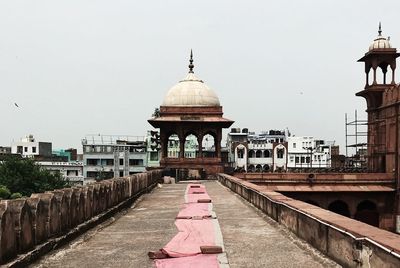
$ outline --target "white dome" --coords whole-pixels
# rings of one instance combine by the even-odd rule
[[[190,71],[187,76],[181,81],[170,89],[167,93],[164,99],[162,106],[220,106],[219,100],[217,96],[203,81],[199,79]]]
[[[379,24],[378,36],[369,47],[369,51],[376,49],[385,49],[392,48],[389,41],[390,40],[389,36],[388,38],[383,37],[382,35],[381,24]]]
[[[370,45],[369,50],[370,51],[376,49],[382,49],[391,48],[391,46],[389,40],[381,36],[378,36],[378,38],[374,40],[372,44]]]

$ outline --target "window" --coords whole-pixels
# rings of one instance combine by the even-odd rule
[[[238,156],[238,158],[242,159],[244,156],[244,150],[243,149],[239,149],[237,152]]]
[[[251,150],[249,152],[249,158],[255,158],[255,151]]]
[[[300,162],[299,159],[300,161],[299,157],[296,156],[295,158],[295,162],[296,164]]]
[[[28,147],[24,147],[24,152],[28,152]]]
[[[36,146],[32,147],[32,153],[36,153],[36,147],[34,147]]]
[[[301,158],[301,163],[305,163],[305,157],[303,155]]]
[[[86,163],[87,161],[87,165],[93,165],[91,166],[96,165],[97,165],[98,161],[98,159],[87,159]]]
[[[124,172],[122,171],[119,172],[119,177],[123,177],[124,176]]]
[[[310,157],[306,157],[306,163],[310,163]]]
[[[293,148],[296,148],[296,143],[293,143]]]
[[[23,146],[17,146],[17,152],[18,154],[22,154],[23,152]]]
[[[150,152],[150,161],[158,161],[158,152]]]
[[[119,165],[124,165],[124,159],[119,159]]]
[[[284,149],[278,149],[277,152],[277,158],[283,158],[284,154]]]
[[[143,159],[129,159],[129,165],[132,166],[143,166]]]

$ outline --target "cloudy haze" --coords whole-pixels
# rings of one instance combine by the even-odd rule
[[[187,1],[78,0],[58,1],[2,0],[0,4],[0,110],[1,117],[0,145],[7,146],[27,134],[34,134],[40,141],[53,141],[53,148],[75,147],[81,149],[80,141],[87,133],[144,135],[150,126],[147,122],[155,107],[160,105],[167,90],[186,75],[190,48],[194,51],[195,74],[217,93],[224,108],[225,117],[235,120],[234,127],[247,127],[254,131],[289,128],[294,135],[310,135],[344,144],[344,112],[353,113],[356,108],[364,118],[365,100],[354,95],[364,87],[364,66],[356,62],[367,50],[369,45],[377,35],[378,22],[382,20],[383,34],[390,36],[392,45],[400,48],[400,1]]]

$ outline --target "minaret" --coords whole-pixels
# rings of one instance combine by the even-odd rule
[[[381,23],[379,23],[378,36],[369,47],[369,51],[357,62],[365,62],[366,83],[363,91],[359,92],[355,95],[364,97],[367,101],[367,111],[379,107],[382,103],[382,99],[383,91],[391,85],[395,85],[395,80],[396,58],[399,57],[400,53],[397,53],[396,48],[392,48],[390,44],[389,39],[382,36],[382,32]],[[391,72],[390,79],[388,79],[388,67],[390,67]],[[372,70],[372,79],[370,79],[370,73]]]
[[[378,36],[372,43],[369,48],[369,50],[362,58],[357,61],[364,62],[365,66],[366,81],[364,89],[356,94],[356,96],[360,96],[365,98],[367,103],[368,125],[368,170],[375,172],[387,172],[386,161],[387,161],[386,156],[387,151],[386,144],[386,123],[382,119],[378,108],[381,107],[383,99],[383,94],[385,90],[395,85],[395,80],[396,58],[400,55],[395,48],[392,48],[389,41],[389,38],[385,38],[382,34],[381,24],[379,22]],[[390,67],[390,73],[387,72]],[[372,70],[372,75],[370,74]]]

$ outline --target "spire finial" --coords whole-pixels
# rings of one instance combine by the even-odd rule
[[[193,62],[193,53],[191,48],[190,59],[189,61],[190,63],[188,67],[189,67],[189,73],[194,73],[193,70],[194,67]]]
[[[380,37],[382,33],[381,26],[381,22],[379,22],[379,28],[378,33]]]

